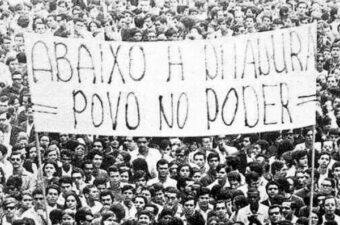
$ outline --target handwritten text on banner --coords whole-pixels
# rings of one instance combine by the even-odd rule
[[[28,63],[29,78],[35,115],[36,131],[112,135],[155,136],[195,136],[255,132],[286,129],[311,125],[315,123],[315,81],[314,58],[316,43],[316,25],[307,25],[301,27],[217,40],[139,43],[101,42],[95,40],[67,39],[26,34],[25,40]]]

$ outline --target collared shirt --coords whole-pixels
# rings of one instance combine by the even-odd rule
[[[22,179],[22,190],[28,190],[32,192],[37,186],[37,178],[31,173],[26,170],[27,169],[22,168],[22,170],[16,175],[20,175]]]
[[[244,223],[245,224],[249,224],[248,216],[254,215],[251,210],[250,207],[250,205],[247,206],[240,209],[236,218],[236,221],[240,221]],[[266,205],[259,204],[259,206],[258,210],[256,214],[258,219],[261,223],[261,224],[265,224],[269,219],[269,217],[268,213],[269,207],[265,206]]]

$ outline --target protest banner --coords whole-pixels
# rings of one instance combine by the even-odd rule
[[[122,42],[101,42],[94,39],[65,39],[26,33],[25,39],[29,78],[34,110],[36,131],[87,134],[145,136],[194,136],[258,132],[296,128],[315,124],[315,79],[316,23],[294,28],[214,40],[166,42],[132,43]]]

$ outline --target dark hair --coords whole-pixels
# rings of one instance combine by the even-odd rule
[[[76,209],[79,210],[82,206],[81,200],[80,199],[76,193],[75,192],[71,192],[71,193],[66,194],[65,198],[63,199],[65,199],[64,208],[65,209],[67,208],[66,204],[67,202],[67,198],[71,196],[73,196],[75,198],[77,205],[76,204]]]

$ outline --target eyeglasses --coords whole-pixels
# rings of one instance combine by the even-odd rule
[[[22,160],[19,158],[12,158],[11,161],[17,161],[18,162]]]
[[[15,208],[15,206],[9,206],[4,209],[8,210],[14,210]]]
[[[279,212],[270,212],[269,215],[279,215],[281,213]]]

